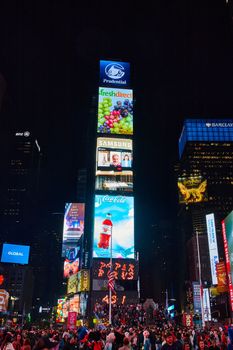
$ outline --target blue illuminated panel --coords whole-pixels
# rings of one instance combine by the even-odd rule
[[[181,158],[186,142],[191,141],[214,142],[212,141],[222,142],[226,142],[233,141],[233,119],[228,119],[224,120],[218,119],[211,120],[207,119],[187,119],[184,121],[184,125],[179,141],[179,154]]]

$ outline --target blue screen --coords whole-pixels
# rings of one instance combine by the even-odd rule
[[[28,264],[30,246],[26,246],[9,244],[3,244],[2,254],[1,258],[1,262],[10,263],[24,264]]]
[[[125,88],[130,86],[130,64],[126,62],[107,61],[101,60],[100,63],[100,86],[119,87]]]

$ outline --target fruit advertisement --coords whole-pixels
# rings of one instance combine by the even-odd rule
[[[107,88],[99,87],[98,112],[98,121],[97,132],[107,134],[118,134],[133,135],[133,90],[129,89],[125,89]]]

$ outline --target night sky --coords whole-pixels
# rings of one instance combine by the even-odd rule
[[[183,118],[233,118],[232,94],[233,88],[233,31],[229,10],[224,1],[215,2],[191,0],[171,1],[154,1],[153,8],[141,2],[139,6],[132,2],[116,3],[99,2],[94,5],[88,2],[72,1],[25,1],[15,2],[5,1],[0,12],[0,71],[6,79],[7,87],[2,114],[0,131],[1,139],[11,130],[31,130],[37,137],[44,153],[43,190],[42,198],[49,211],[63,211],[65,201],[75,201],[77,171],[85,165],[88,154],[87,129],[93,121],[90,112],[92,101],[92,95],[97,93],[98,71],[98,59],[115,59],[132,63],[133,84],[136,101],[135,140],[136,192],[135,196],[137,221],[137,229],[145,232],[150,224],[175,217],[177,209],[177,197],[173,167],[178,159],[178,138],[182,129]]]

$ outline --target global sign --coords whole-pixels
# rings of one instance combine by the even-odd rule
[[[127,87],[129,86],[130,82],[130,64],[126,62],[109,61],[101,60],[100,63],[100,85],[103,86]]]

